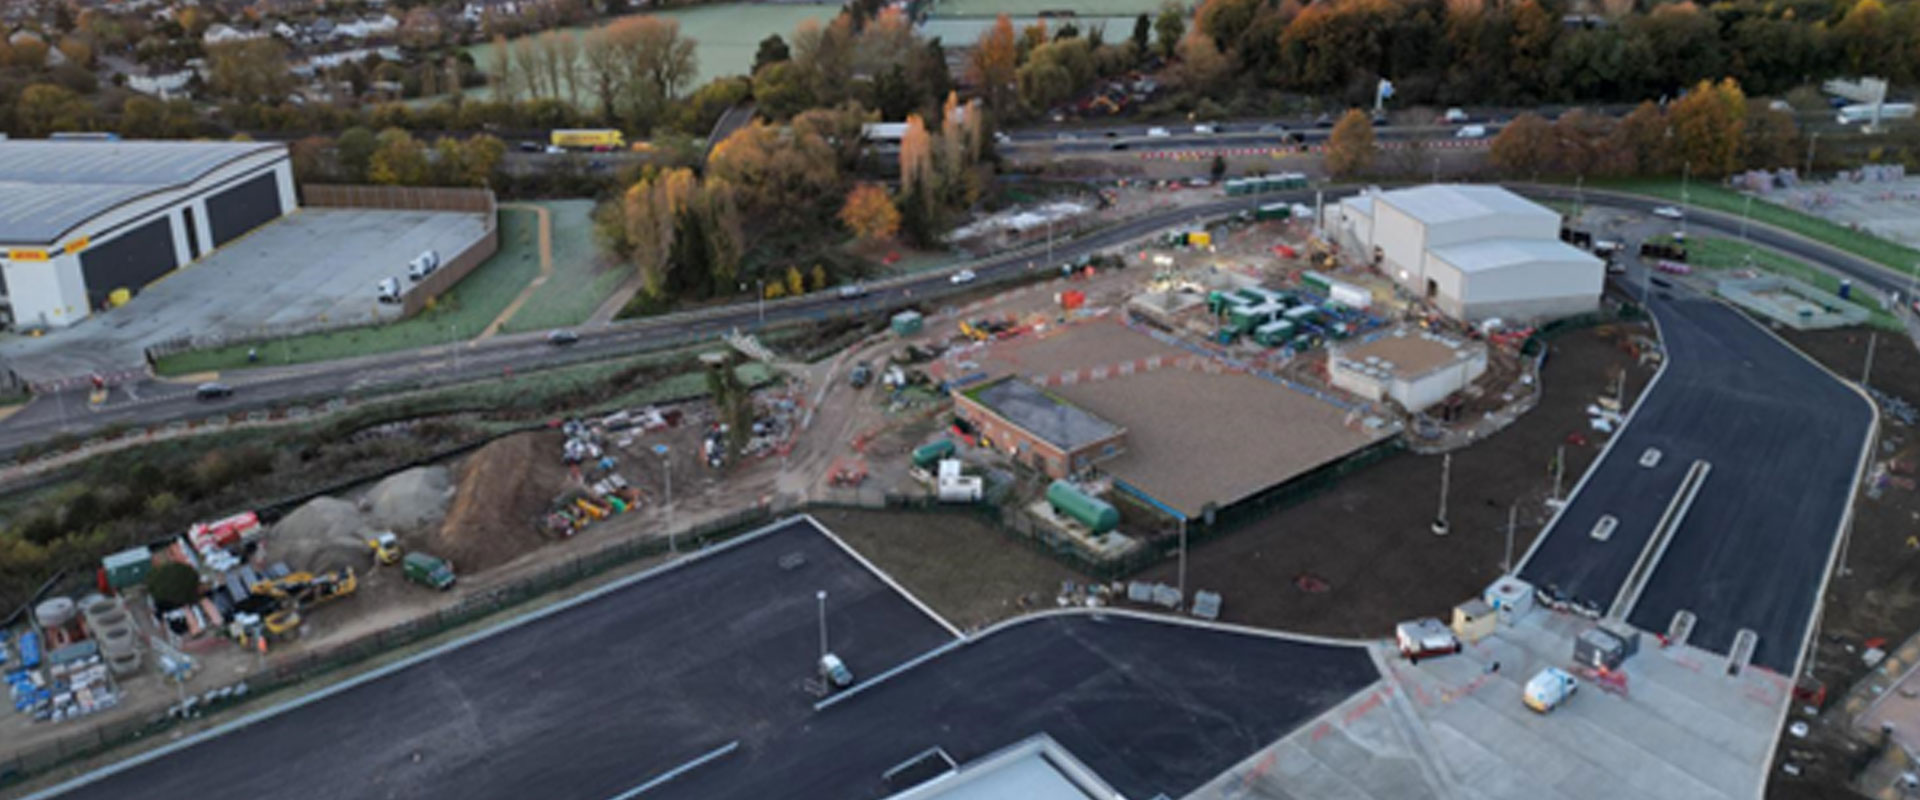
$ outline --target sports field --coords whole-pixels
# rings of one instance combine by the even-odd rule
[[[992,17],[1002,13],[1012,16],[1036,16],[1044,12],[1071,12],[1078,17],[1101,16],[1132,16],[1140,14],[1157,14],[1165,0],[937,0],[932,4],[930,15],[934,17],[962,17],[979,16]],[[1178,3],[1184,11],[1190,11],[1192,3]]]
[[[727,3],[665,10],[656,15],[678,19],[681,34],[696,41],[697,76],[693,85],[697,87],[719,76],[747,74],[751,68],[759,42],[771,34],[778,34],[791,42],[793,30],[804,20],[815,19],[824,23],[838,12],[840,6],[825,4],[799,4]],[[483,44],[468,48],[476,64],[483,70],[488,69],[492,44]],[[576,35],[584,34],[586,27],[564,29]]]

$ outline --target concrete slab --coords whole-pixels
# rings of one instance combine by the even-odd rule
[[[303,209],[263,227],[148,286],[123,307],[97,314],[70,328],[36,338],[15,338],[0,344],[0,353],[25,380],[40,381],[143,367],[146,347],[187,337],[204,344],[271,333],[297,333],[397,318],[400,307],[376,301],[376,283],[392,275],[406,280],[406,262],[424,250],[437,249],[445,258],[484,234],[484,220],[478,214],[360,209]]]

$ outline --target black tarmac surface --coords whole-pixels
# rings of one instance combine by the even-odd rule
[[[487,637],[363,684],[105,778],[65,795],[74,798],[202,800],[296,796],[316,798],[577,798],[610,798],[731,740],[752,744],[806,722],[816,698],[802,690],[819,654],[816,590],[826,589],[831,646],[860,677],[872,676],[952,640],[953,635],[802,519],[768,534],[552,615]],[[779,562],[797,553],[805,563],[788,569]]]
[[[1035,734],[1046,732],[1117,790],[1130,798],[1180,797],[1376,681],[1378,674],[1364,648],[1304,643],[1123,616],[1070,615],[1025,621],[953,650],[821,712],[804,726],[792,726],[763,743],[697,769],[649,794],[675,798],[785,798],[799,800],[885,797],[906,787],[889,787],[881,778],[888,769],[936,746],[962,765]]]
[[[1684,294],[1654,301],[1670,365],[1627,429],[1523,566],[1523,578],[1604,609],[1612,602],[1693,460],[1704,459],[1712,465],[1708,478],[1649,578],[1628,619],[1643,630],[1666,631],[1676,611],[1689,610],[1698,618],[1689,643],[1714,652],[1728,652],[1738,630],[1751,627],[1760,636],[1753,662],[1786,674],[1794,665],[1852,485],[1872,411],[1865,400],[1728,306]],[[1601,514],[1614,514],[1620,524],[1608,542],[1594,541],[1589,534]],[[1648,446],[1663,451],[1657,468],[1642,468],[1638,461]]]
[[[1305,643],[1108,614],[1037,618],[952,648],[819,711],[804,686],[819,650],[815,591],[827,589],[831,646],[864,681],[956,640],[950,632],[801,519],[760,536],[595,598],[76,788],[62,797],[173,800],[280,797],[610,800],[650,784],[645,798],[880,798],[899,790],[881,777],[891,767],[937,745],[962,763],[1044,731],[1130,796],[1182,795],[1378,679],[1363,648]],[[736,747],[695,766],[689,763],[736,743]]]

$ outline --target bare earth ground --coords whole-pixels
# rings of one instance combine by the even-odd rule
[[[1007,536],[965,512],[901,512],[825,509],[811,513],[846,543],[963,631],[972,630],[1040,608],[1052,608],[1063,581],[1082,581],[1082,577],[1047,556],[1010,541]]]
[[[1828,687],[1829,709],[1835,709],[1848,687],[1869,673],[1861,658],[1867,639],[1885,637],[1889,652],[1920,627],[1920,549],[1909,545],[1908,538],[1920,533],[1920,493],[1887,484],[1876,498],[1864,492],[1855,499],[1855,518],[1842,573],[1831,578],[1819,627],[1813,673]],[[1856,796],[1845,788],[1857,749],[1846,744],[1846,720],[1831,712],[1820,719],[1807,740],[1784,737],[1778,758],[1789,757],[1805,771],[1797,778],[1775,770],[1766,795],[1770,798],[1819,798]],[[1877,339],[1870,381],[1871,386],[1912,403],[1920,401],[1920,354],[1911,341],[1882,333]],[[1862,376],[1869,334],[1857,329],[1832,331],[1779,331],[1790,343],[1834,371],[1853,380]],[[1920,460],[1920,433],[1883,413],[1880,448],[1873,454],[1875,461],[1897,458]]]
[[[1590,432],[1584,408],[1609,387],[1614,370],[1628,369],[1628,398],[1635,398],[1652,376],[1652,369],[1638,367],[1618,345],[1619,325],[1613,338],[1603,338],[1597,329],[1571,331],[1555,339],[1543,375],[1544,396],[1538,406],[1507,429],[1452,456],[1451,535],[1437,538],[1428,528],[1437,510],[1441,458],[1401,453],[1347,477],[1325,492],[1189,552],[1188,589],[1222,592],[1224,621],[1292,631],[1342,637],[1386,637],[1395,622],[1418,616],[1447,617],[1453,605],[1476,596],[1501,572],[1509,504],[1519,503],[1519,527],[1513,550],[1517,561],[1551,515],[1543,503],[1552,490],[1552,459],[1571,433],[1586,433],[1589,445],[1566,445],[1565,487],[1568,491],[1605,444]],[[1177,578],[1175,563],[1169,561],[1147,571],[1142,578],[1173,583]],[[1296,588],[1295,580],[1304,574],[1330,584],[1326,592],[1312,593]]]

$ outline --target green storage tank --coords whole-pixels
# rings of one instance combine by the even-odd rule
[[[1119,513],[1111,504],[1085,493],[1069,482],[1056,479],[1049,488],[1045,496],[1057,514],[1069,517],[1083,524],[1095,535],[1107,533],[1119,524]]]
[[[950,440],[945,438],[929,443],[914,450],[911,457],[915,466],[924,469],[931,468],[941,460],[952,457],[956,449],[954,443]]]
[[[896,335],[907,336],[917,334],[923,329],[924,321],[923,317],[920,313],[913,311],[905,311],[893,316],[891,320],[891,328]]]

